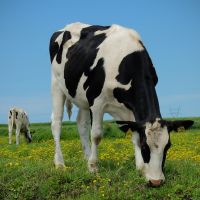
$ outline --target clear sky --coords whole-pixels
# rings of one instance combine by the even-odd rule
[[[30,122],[43,122],[50,121],[51,109],[50,81],[51,69],[49,54],[49,40],[53,32],[64,27],[67,24],[79,21],[85,23],[92,24],[105,25],[118,24],[132,28],[139,32],[146,47],[151,57],[157,72],[159,80],[156,88],[159,100],[161,112],[164,117],[179,116],[179,117],[192,116],[200,116],[200,1],[196,0],[154,0],[150,1],[146,0],[101,0],[97,1],[93,0],[58,0],[54,1],[48,0],[33,0],[35,1],[21,0],[16,1],[10,0],[1,0],[0,3],[0,123],[7,123],[7,113],[10,107],[17,106],[25,109],[29,114]],[[75,107],[72,120],[76,120],[77,109]],[[64,120],[68,120],[65,115]]]

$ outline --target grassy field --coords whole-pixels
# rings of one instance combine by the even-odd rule
[[[16,199],[21,200],[30,199],[34,200],[53,199],[81,199],[90,200],[107,199],[120,200],[124,199],[139,200],[144,200],[148,199],[157,200],[200,200],[200,118],[194,118],[195,122],[194,126],[188,131],[171,134],[172,146],[168,153],[167,160],[165,166],[165,173],[166,181],[164,185],[158,188],[151,188],[147,186],[144,178],[139,175],[135,168],[134,153],[133,146],[130,140],[130,135],[126,136],[118,130],[117,126],[111,122],[104,122],[104,138],[99,146],[99,174],[90,174],[87,170],[87,163],[83,159],[83,154],[75,123],[64,123],[63,128],[63,133],[61,139],[61,143],[66,166],[66,170],[56,170],[53,164],[54,146],[49,123],[40,124],[32,124],[31,129],[36,131],[33,135],[33,142],[27,145],[22,136],[20,140],[21,144],[17,147],[14,143],[8,146],[7,125],[0,125],[0,200],[9,199],[11,200]],[[12,140],[15,141],[15,135]]]

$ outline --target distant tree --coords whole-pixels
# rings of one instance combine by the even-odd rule
[[[176,118],[180,117],[181,109],[180,104],[179,106],[174,108],[170,107],[169,109],[169,113],[172,118]]]

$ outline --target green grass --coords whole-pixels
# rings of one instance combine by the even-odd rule
[[[87,169],[87,164],[83,157],[79,136],[77,132],[77,128],[75,123],[64,123],[61,144],[66,166],[65,170],[56,170],[53,164],[54,146],[49,123],[41,123],[31,125],[31,130],[36,131],[33,135],[33,143],[27,145],[22,136],[20,139],[21,143],[18,147],[14,144],[8,146],[7,125],[0,125],[0,199],[17,199],[22,200],[27,199],[38,200],[49,199],[79,199],[90,200],[107,199],[120,200],[124,199],[143,200],[149,199],[156,200],[196,200],[200,199],[200,128],[200,118],[194,118],[195,122],[193,128],[185,132],[175,133],[171,133],[172,147],[169,152],[165,167],[165,174],[166,180],[165,184],[158,188],[151,188],[147,186],[144,178],[139,175],[135,168],[133,145],[130,140],[129,136],[125,137],[123,133],[119,131],[115,123],[109,122],[104,122],[104,138],[99,146],[99,174],[90,174]],[[16,137],[13,134],[13,143]]]

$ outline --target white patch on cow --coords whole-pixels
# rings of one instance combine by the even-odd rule
[[[164,149],[167,144],[169,139],[169,135],[166,126],[162,128],[158,122],[157,120],[153,125],[150,125],[150,123],[146,124],[146,128],[145,132],[147,139],[147,143],[149,147],[151,152],[151,156],[150,161],[147,165],[145,172],[145,175],[148,180],[164,180],[164,175],[162,171],[162,165],[163,155]]]
[[[153,123],[153,125],[150,123],[146,123],[146,128],[145,132],[147,139],[147,143],[152,151],[163,151],[165,147],[168,142],[169,138],[169,133],[168,135],[167,127],[161,127],[161,126],[157,119],[156,122]]]
[[[65,31],[69,31],[71,35],[71,39],[66,42],[70,42],[71,45],[70,46],[66,46],[66,48],[68,48],[72,45],[76,43],[80,38],[80,34],[82,29],[87,27],[91,25],[85,24],[83,24],[79,22],[75,22],[77,23],[73,23],[66,26],[63,30]]]
[[[61,33],[56,39],[55,42],[57,42],[60,47],[61,42],[62,44],[62,40],[64,33],[65,32]]]
[[[61,31],[69,31],[72,33],[70,34],[74,36],[75,39],[77,37],[78,38],[80,37],[80,33],[82,29],[87,27],[91,25],[82,23],[79,22],[74,22],[76,23],[72,23],[67,25],[62,29],[58,30]]]
[[[116,101],[117,102],[113,101],[109,103],[107,103],[107,104],[104,108],[104,113],[108,113],[116,120],[131,121],[135,121],[135,118],[132,111],[131,111],[124,106],[124,104],[120,104]]]
[[[136,169],[141,170],[139,171],[143,171],[144,166],[144,162],[141,154],[140,142],[140,138],[138,133],[136,132],[135,132],[132,137],[132,141],[134,145],[135,149],[135,155]]]
[[[80,79],[77,89],[76,93],[76,97],[72,99],[73,103],[78,107],[84,109],[88,109],[89,111],[89,107],[88,102],[86,96],[86,91],[88,90],[84,90],[83,85],[87,79],[87,78],[88,77],[83,74]]]

